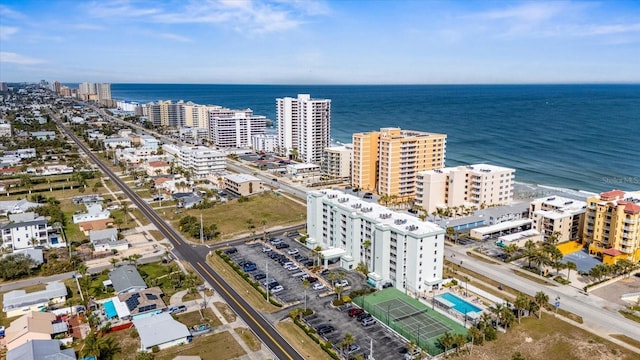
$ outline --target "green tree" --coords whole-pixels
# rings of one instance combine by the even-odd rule
[[[343,352],[347,349],[353,344],[354,344],[355,340],[352,334],[348,333],[346,333],[340,343],[340,347]]]
[[[531,268],[531,263],[535,260],[538,253],[537,246],[536,248],[536,243],[532,240],[527,240],[525,244],[524,249],[525,249],[524,256],[528,261],[528,268]]]
[[[438,338],[439,343],[443,346],[445,350],[445,354],[447,353],[449,349],[453,346],[455,341],[454,337],[451,333],[447,332],[446,331],[443,335]]]
[[[515,252],[517,252],[519,248],[518,248],[517,244],[509,244],[503,248],[503,251],[511,258]]]
[[[529,307],[529,299],[525,294],[521,293],[519,293],[516,298],[515,302],[514,303],[514,307],[516,308],[517,314],[517,320],[520,325],[521,321],[522,312]]]
[[[368,273],[369,265],[368,259],[370,258],[370,250],[372,243],[370,239],[364,239],[366,240],[362,243],[363,249],[364,247],[365,266]]]
[[[511,359],[514,360],[526,360],[526,358],[518,351],[517,351],[512,355]]]
[[[569,280],[571,270],[577,270],[577,265],[576,263],[572,261],[568,261],[565,265],[565,267],[567,270],[567,280]]]
[[[136,354],[135,360],[155,360],[155,356],[154,354],[150,352],[141,351],[137,353]]]
[[[540,320],[541,316],[542,310],[549,300],[549,295],[543,292],[544,291],[540,291],[536,293],[534,298],[536,303],[537,303],[540,308],[540,312],[538,313],[538,317]]]

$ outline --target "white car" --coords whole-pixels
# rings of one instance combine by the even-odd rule
[[[280,285],[279,285],[277,286],[276,286],[270,290],[270,293],[273,294],[280,292],[284,290],[284,287]]]
[[[339,280],[334,283],[334,287],[339,286],[344,287],[342,288],[349,286],[349,284],[347,280]]]
[[[312,285],[312,289],[317,290],[321,290],[325,288],[325,285],[323,283],[317,282]]]
[[[284,267],[285,269],[291,271],[300,269],[299,268],[296,264],[292,264]]]
[[[295,255],[299,253],[299,250],[297,248],[293,248],[287,251],[288,256],[289,255]]]
[[[266,247],[262,247],[262,252],[271,252],[272,250],[272,248],[268,247],[264,246]]]

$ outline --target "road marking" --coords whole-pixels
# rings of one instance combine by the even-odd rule
[[[289,359],[293,360],[294,358],[290,356],[288,352],[281,346],[279,342],[274,339],[271,335],[251,314],[238,302],[236,298],[231,295],[227,290],[202,264],[201,262],[196,263],[201,267],[203,271],[207,273],[211,278],[238,306],[264,333]]]

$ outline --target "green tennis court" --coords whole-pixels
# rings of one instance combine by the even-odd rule
[[[354,299],[354,302],[378,319],[382,323],[386,325],[407,339],[412,340],[431,355],[437,355],[444,351],[437,339],[446,332],[464,334],[468,333],[466,328],[421,302],[406,295],[396,289],[389,288],[367,296]]]

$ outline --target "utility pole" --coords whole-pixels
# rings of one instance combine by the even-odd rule
[[[202,245],[204,242],[203,225],[203,221],[202,214],[200,214],[200,240]]]
[[[266,278],[267,284],[268,285],[269,275],[268,268],[268,262],[266,262]],[[266,297],[268,303],[269,301],[269,290],[268,286],[267,286],[266,289]]]

